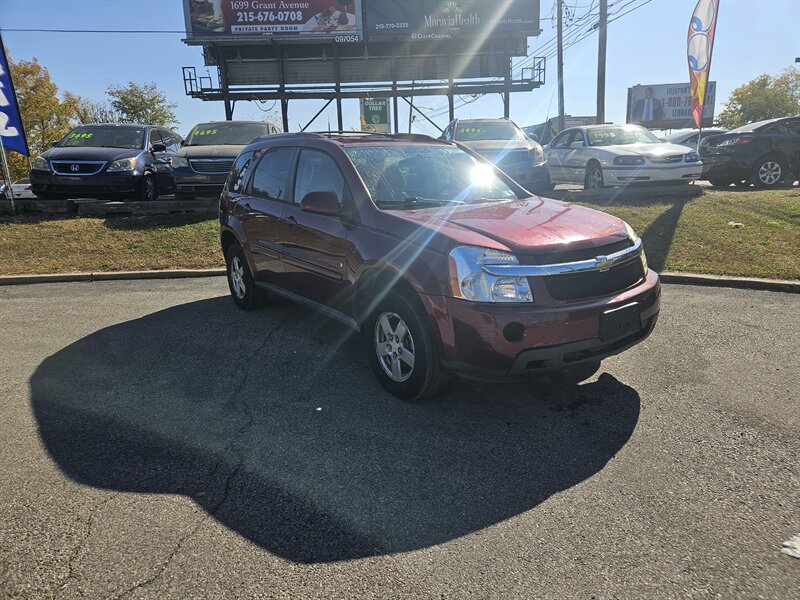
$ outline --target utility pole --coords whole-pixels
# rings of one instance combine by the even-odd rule
[[[558,105],[559,110],[558,119],[558,132],[564,130],[564,100],[563,77],[563,0],[557,0],[557,53]]]
[[[598,123],[605,123],[605,91],[606,69],[607,26],[608,17],[607,10],[608,0],[599,0],[599,36],[598,59],[597,101],[597,109],[596,114]]]

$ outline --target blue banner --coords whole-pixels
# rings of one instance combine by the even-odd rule
[[[2,144],[5,149],[14,151],[26,156],[30,155],[14,89],[3,43],[0,36],[0,133]]]

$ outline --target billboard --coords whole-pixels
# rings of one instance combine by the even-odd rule
[[[388,98],[362,98],[360,102],[361,115],[360,118],[362,131],[377,133],[390,133],[389,112],[389,102]]]
[[[363,39],[362,13],[361,0],[184,0],[184,10],[188,38],[215,38],[281,36],[301,36],[305,42],[317,37],[329,40],[355,42]]]
[[[366,34],[371,37],[392,37],[415,40],[450,39],[461,37],[489,37],[516,33],[536,35],[540,32],[539,19],[540,0],[365,0],[365,10]]]
[[[652,129],[667,129],[690,128],[696,127],[692,112],[692,100],[690,83],[638,85],[628,89],[627,123],[641,124]],[[716,82],[708,82],[706,101],[703,114],[703,126],[707,127],[713,124],[715,102]]]

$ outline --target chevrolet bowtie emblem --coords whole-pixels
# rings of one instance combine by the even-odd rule
[[[611,268],[612,264],[612,260],[610,260],[608,256],[596,256],[595,259],[595,265],[598,270],[602,272],[607,271]]]

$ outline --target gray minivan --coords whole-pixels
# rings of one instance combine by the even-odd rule
[[[234,161],[244,147],[252,141],[261,136],[281,132],[274,124],[255,121],[216,121],[197,124],[188,135],[181,148],[172,158],[176,198],[181,199],[189,199],[199,196],[208,197],[217,196],[221,193],[227,176]]]

